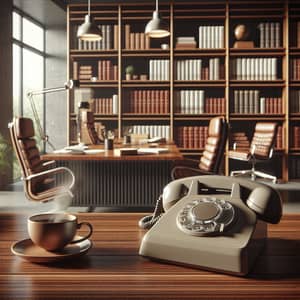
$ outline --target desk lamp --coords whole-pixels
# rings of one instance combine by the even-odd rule
[[[49,141],[49,137],[44,131],[42,128],[41,122],[34,102],[34,96],[44,94],[57,92],[74,89],[74,87],[79,85],[79,82],[75,80],[70,80],[65,83],[63,87],[50,88],[46,88],[41,90],[35,91],[31,91],[27,93],[27,96],[30,102],[31,107],[37,128],[38,131],[41,138],[44,142],[48,143],[52,150],[55,150],[55,148],[51,142]]]

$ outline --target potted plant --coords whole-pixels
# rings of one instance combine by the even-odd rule
[[[0,189],[1,189],[7,185],[8,181],[7,174],[7,170],[9,169],[10,165],[11,147],[6,139],[0,134]]]
[[[128,65],[125,70],[126,76],[126,80],[131,80],[133,75],[134,75],[134,67],[132,65]]]

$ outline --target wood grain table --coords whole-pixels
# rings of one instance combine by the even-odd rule
[[[13,242],[27,237],[26,222],[27,215],[3,213],[0,216],[0,249],[1,253],[0,270],[0,299],[273,299],[300,299],[300,215],[285,215],[279,225],[269,225],[269,238],[264,252],[259,258],[253,270],[246,278],[227,275],[174,265],[155,262],[138,255],[139,245],[145,231],[138,228],[137,223],[143,213],[95,213],[77,214],[80,221],[86,220],[92,223],[94,227],[94,233],[92,237],[93,246],[87,255],[72,261],[61,262],[51,265],[34,264],[23,260],[11,254],[10,247]]]

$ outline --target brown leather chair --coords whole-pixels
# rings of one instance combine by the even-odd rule
[[[44,162],[40,159],[40,155],[34,137],[35,134],[32,119],[21,117],[16,117],[9,125],[9,127],[12,144],[21,167],[22,175],[22,179],[24,182],[24,188],[26,196],[29,200],[42,201],[42,202],[52,200],[56,198],[68,195],[73,197],[71,190],[75,182],[75,178],[73,173],[70,169],[63,167],[54,167],[55,161]],[[64,172],[70,173],[71,181],[68,185],[56,185],[55,175]]]
[[[271,179],[275,184],[277,180],[276,176],[264,173],[255,169],[255,166],[258,161],[266,161],[271,159],[273,153],[276,135],[277,133],[277,123],[265,122],[258,122],[255,127],[255,131],[253,136],[249,150],[235,150],[236,146],[234,144],[234,150],[229,150],[229,158],[232,159],[244,161],[252,163],[252,168],[249,170],[239,170],[231,172],[231,176],[246,175],[250,175],[252,180],[255,180],[257,176],[262,178]]]
[[[93,112],[89,111],[83,111],[82,113],[81,111],[80,132],[81,139],[80,141],[85,144],[95,144],[93,145],[102,144],[103,140],[99,137],[95,128]]]
[[[219,116],[210,120],[208,130],[208,136],[203,154],[200,159],[200,162],[195,160],[186,159],[179,163],[179,165],[174,167],[171,172],[171,176],[173,180],[181,178],[186,177],[201,175],[214,174],[218,174],[221,163],[224,155],[224,151],[226,143],[228,130],[226,121],[224,117]]]

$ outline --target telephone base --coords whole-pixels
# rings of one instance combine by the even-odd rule
[[[140,249],[139,254],[146,257],[163,262],[172,263],[179,265],[193,267],[211,271],[217,271],[223,273],[239,276],[244,276],[249,273],[254,264],[257,257],[264,248],[266,237],[267,227],[266,222],[258,221],[251,240],[248,244],[243,247],[236,246],[234,242],[230,243],[232,237],[228,236],[228,243],[222,247],[218,246],[214,247],[205,246],[206,242],[202,243],[202,247],[198,243],[194,243],[195,247],[187,247],[185,243],[178,243],[178,241],[170,236],[162,236],[155,234],[147,236],[148,232],[143,239]],[[203,239],[218,239],[218,237],[209,237]],[[194,238],[199,239],[198,237],[192,237]]]

